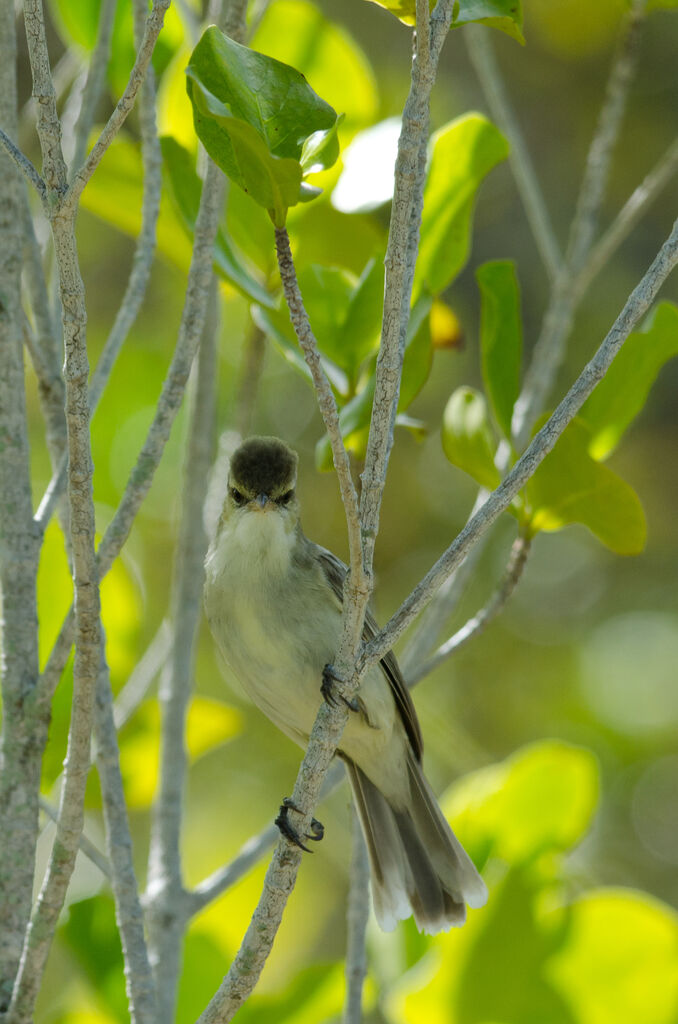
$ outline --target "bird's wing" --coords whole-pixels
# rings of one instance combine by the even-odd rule
[[[407,686],[393,651],[389,651],[380,661],[380,666],[390,686],[398,710],[417,761],[421,760],[423,749],[423,740],[416,712]],[[347,570],[346,564],[326,549],[314,544],[316,556],[328,582],[340,602],[343,602],[343,588]],[[365,617],[363,632],[363,642],[369,642],[377,633],[379,628],[369,609]]]

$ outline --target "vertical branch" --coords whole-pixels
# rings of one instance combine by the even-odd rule
[[[0,153],[0,591],[2,595],[1,635],[3,720],[0,741],[0,834],[4,838],[0,867],[0,1014],[8,1005],[31,907],[35,844],[38,832],[38,803],[41,753],[48,724],[37,715],[34,702],[38,675],[36,580],[39,547],[32,523],[29,449],[26,420],[20,293],[24,187],[14,163],[3,149]],[[11,138],[17,135],[16,42],[13,4],[0,4],[0,126]]]
[[[362,1024],[362,994],[364,981],[367,973],[367,964],[365,938],[370,906],[370,871],[366,845],[354,805],[351,806],[353,847],[349,877],[350,883],[347,911],[347,948],[345,972],[346,977],[347,993],[343,1017],[343,1024]]]
[[[417,0],[417,32],[410,91],[404,109],[396,163],[393,203],[386,256],[383,325],[376,371],[375,392],[362,483],[360,508],[364,572],[371,575],[380,510],[398,403],[412,283],[418,243],[424,180],[423,167],[429,120],[429,100],[435,77],[440,50],[451,20],[453,3],[449,0],[439,0],[429,25],[427,1]]]
[[[72,170],[79,169],[86,155],[90,132],[94,123],[97,105],[103,93],[110,54],[114,20],[118,0],[102,0],[100,11],[96,44],[91,56],[86,78],[80,97],[80,107],[74,132],[75,144],[71,164]],[[139,41],[135,40],[137,47]]]
[[[214,445],[217,360],[218,295],[217,284],[213,279],[208,314],[199,350],[184,476],[182,517],[176,555],[173,594],[173,648],[168,671],[160,688],[162,727],[160,786],[153,809],[148,874],[149,905],[148,910],[149,937],[158,998],[158,1016],[161,1021],[173,1020],[186,918],[186,905],[181,866],[180,839],[184,795],[188,765],[184,738],[187,707],[190,698],[195,656],[195,640],[200,618],[204,559],[208,545],[202,515]]]
[[[96,762],[101,786],[106,833],[107,850],[111,871],[111,883],[115,901],[116,917],[123,950],[128,1001],[131,1024],[152,1024],[155,1020],[156,993],[144,935],[144,920],[133,862],[132,843],[123,789],[117,733],[113,715],[113,705],[108,666],[103,651],[97,687],[95,719],[95,734],[97,743]]]

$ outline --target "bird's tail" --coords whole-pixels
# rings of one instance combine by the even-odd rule
[[[420,931],[432,934],[463,924],[466,917],[466,906],[479,907],[486,902],[488,889],[445,819],[418,762],[411,756],[408,761],[410,800],[404,809],[395,809],[356,764],[346,759],[346,764],[369,855],[374,908],[379,925],[386,931],[392,930],[398,921],[413,915]]]

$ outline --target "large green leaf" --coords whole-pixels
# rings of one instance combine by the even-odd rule
[[[195,157],[171,137],[167,136],[160,139],[164,162],[173,197],[182,218],[192,236],[198,212],[202,185],[195,168]],[[222,276],[234,284],[246,295],[259,304],[273,308],[275,303],[271,295],[256,279],[247,266],[248,262],[242,253],[235,251],[222,225],[218,231],[215,246],[215,262]]]
[[[270,338],[288,363],[311,384],[312,377],[301,350],[292,325],[287,308],[267,309],[253,306],[252,315],[255,322]],[[337,396],[345,396],[349,390],[349,382],[344,372],[335,364],[321,354],[322,365]]]
[[[609,548],[619,554],[637,554],[643,549],[646,537],[646,523],[641,503],[634,490],[621,478],[607,467],[592,459],[588,452],[592,436],[583,424],[575,420],[566,429],[551,452],[538,467],[526,487],[528,502],[533,511],[531,523],[534,530],[554,531],[573,523],[580,523],[586,526]]]
[[[317,5],[304,0],[278,0],[270,5],[255,32],[251,45],[258,52],[269,55],[301,71],[319,95],[325,97],[330,104],[346,113],[342,131],[351,135],[359,128],[371,123],[377,114],[379,102],[377,87],[372,70],[366,57],[344,28],[328,20]]]
[[[545,740],[522,748],[505,760],[466,776],[451,788],[442,803],[446,813],[459,827],[472,849],[484,849],[488,855],[499,857],[512,865],[531,862],[546,851],[566,850],[576,844],[589,829],[599,796],[598,766],[593,754],[586,749],[555,740]]]
[[[640,330],[630,335],[603,379],[583,406],[579,415],[591,432],[589,451],[593,459],[603,459],[613,451],[625,431],[644,406],[652,385],[664,363],[678,354],[678,307],[670,302],[662,302],[656,306],[645,320]]]
[[[473,22],[483,23],[500,30],[522,43],[524,42],[522,31],[522,9],[520,0],[459,0],[454,9],[451,28],[455,28]],[[389,10],[405,24],[416,25],[416,0],[370,0]],[[436,0],[429,0],[430,10],[434,8]]]
[[[481,295],[480,338],[482,372],[486,392],[490,400],[496,420],[505,436],[510,439],[513,407],[519,393],[522,349],[522,327],[519,286],[513,261],[490,261],[480,266],[476,273]]]
[[[313,159],[306,162],[306,173],[330,166],[338,156],[336,136],[337,116],[334,110],[312,90],[301,73],[285,64],[238,44],[212,26],[206,30],[193,52],[187,68],[187,87],[193,106],[196,132],[212,158],[230,178],[267,210],[277,226],[283,226],[289,207],[318,193],[303,181],[302,155],[308,156],[309,141],[312,137]]]
[[[415,274],[414,291],[415,296],[425,287],[434,295],[440,294],[461,270],[468,259],[473,208],[476,192],[487,173],[508,154],[508,143],[496,127],[481,114],[471,113],[463,116],[445,126],[432,137],[432,152],[424,193],[424,204],[421,228],[421,242]]]
[[[469,474],[481,485],[493,490],[500,483],[500,475],[494,463],[495,440],[490,423],[486,401],[481,393],[466,385],[455,390],[448,401],[443,415],[442,432],[442,445],[446,456],[451,463]]]

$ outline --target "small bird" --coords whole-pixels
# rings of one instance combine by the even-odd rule
[[[215,537],[206,559],[205,608],[213,636],[226,662],[252,700],[286,735],[305,748],[323,697],[333,701],[331,663],[340,642],[343,587],[348,568],[330,552],[307,539],[302,530],[296,488],[298,455],[285,443],[274,437],[251,437],[238,448],[231,461],[227,494]],[[412,914],[420,931],[432,934],[464,923],[467,905],[481,907],[487,899],[487,887],[445,819],[422,770],[422,736],[413,703],[392,651],[365,674],[337,751],[346,766],[369,854],[374,908],[379,925],[388,932]],[[364,624],[364,639],[376,635],[377,625],[369,613]]]

